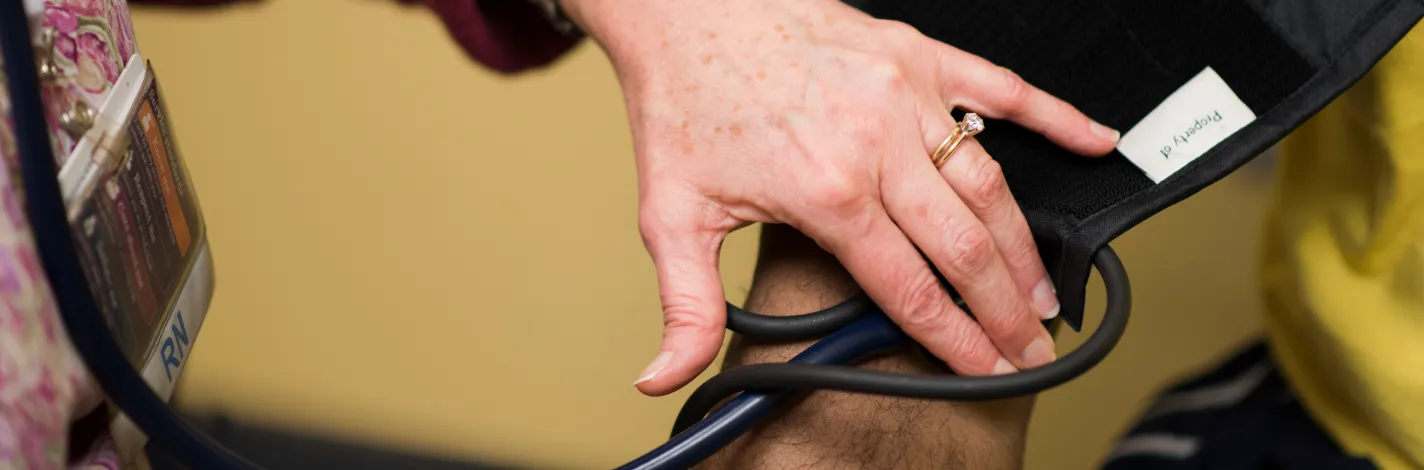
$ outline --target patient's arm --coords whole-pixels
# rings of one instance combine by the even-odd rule
[[[958,403],[831,392],[815,392],[744,436],[707,461],[703,468],[938,468],[1002,469],[1020,468],[1026,427],[1032,404],[1032,398],[990,402]],[[783,225],[766,225],[762,234],[760,258],[747,304],[751,311],[772,315],[803,314],[834,305],[859,292],[857,287],[835,259],[797,232]],[[760,343],[737,335],[728,351],[725,367],[762,362],[784,362],[811,343],[780,344]],[[871,368],[910,373],[934,372],[933,368],[909,350],[862,365]]]

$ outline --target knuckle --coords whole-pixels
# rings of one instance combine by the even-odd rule
[[[866,195],[856,178],[844,171],[836,170],[823,172],[815,184],[808,193],[812,205],[834,214],[847,215],[859,212],[866,204]]]
[[[877,27],[881,30],[883,35],[899,45],[919,39],[923,37],[921,33],[914,27],[901,21],[893,20],[879,20]]]
[[[987,333],[999,336],[1007,335],[1020,327],[1034,323],[1027,304],[1022,301],[1010,301],[1005,303],[1003,311],[988,315],[983,315],[980,321]]]
[[[937,279],[927,269],[921,274],[917,275],[913,281],[904,284],[897,302],[901,312],[901,326],[911,331],[924,331],[932,328],[939,324],[944,318],[945,310],[943,306],[947,298],[947,294],[940,286]]]
[[[987,337],[971,328],[971,322],[964,322],[965,326],[958,328],[950,338],[949,354],[953,357],[947,360],[953,364],[959,364],[970,369],[976,369],[991,370],[997,359],[998,353],[996,348],[988,341]]]
[[[970,175],[972,188],[969,200],[976,212],[983,212],[991,209],[1005,200],[1008,188],[1001,166],[994,160],[986,155],[981,155]]]
[[[716,327],[707,315],[698,314],[696,306],[700,303],[691,295],[672,293],[662,295],[664,318],[665,331],[690,332],[694,334],[702,334],[713,331]]]
[[[1016,106],[1026,100],[1030,91],[1029,85],[1017,74],[1009,69],[1000,67],[999,71],[1001,83],[1001,88],[1004,100],[1012,106]]]
[[[1029,234],[1025,233],[1024,235],[1016,237],[1005,250],[1007,257],[1017,266],[1021,268],[1027,267],[1040,259],[1040,254],[1037,246],[1033,239]]]
[[[1038,244],[1035,244],[1033,235],[1025,229],[1024,234],[1014,237],[1010,243],[1010,246],[1005,246],[1004,252],[1011,260],[1011,262],[1023,268],[1035,262],[1042,262],[1038,253]]]
[[[876,91],[887,94],[899,94],[909,87],[905,71],[899,64],[892,60],[878,58],[871,61],[866,70],[869,75],[871,82]]]
[[[971,276],[986,272],[994,256],[992,239],[987,230],[981,227],[974,227],[967,229],[960,230],[949,247],[947,260],[951,267],[964,276]]]
[[[663,240],[666,226],[663,222],[659,213],[655,210],[645,205],[639,212],[638,223],[639,233],[645,246],[652,247],[656,246]]]

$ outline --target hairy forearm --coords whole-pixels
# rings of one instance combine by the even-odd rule
[[[1019,468],[1032,398],[987,402],[961,403],[816,391],[733,443],[704,464],[703,468],[953,468],[998,469]],[[785,226],[767,225],[763,231],[760,258],[747,305],[753,311],[773,315],[793,315],[814,311],[839,303],[859,291],[852,279],[830,256],[805,237]],[[785,362],[811,343],[764,343],[737,335],[728,352],[724,367],[766,362]],[[861,367],[904,373],[939,373],[914,350],[910,348],[869,362]]]

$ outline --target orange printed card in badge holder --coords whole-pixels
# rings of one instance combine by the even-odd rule
[[[137,53],[131,57],[99,110],[72,121],[86,128],[60,170],[59,179],[77,249],[94,295],[117,343],[148,384],[163,398],[168,400],[187,360],[206,314],[214,288],[213,267],[204,222],[192,182],[173,137],[172,124],[151,65]],[[141,462],[145,437],[126,417],[116,413],[110,426],[123,459]]]

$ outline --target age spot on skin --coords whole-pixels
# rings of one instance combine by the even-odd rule
[[[710,54],[704,54],[701,58],[701,63],[704,65],[709,65],[713,58],[714,57]]]
[[[720,126],[716,126],[714,129],[714,133],[716,134],[720,134],[722,131],[722,127]]]
[[[765,71],[759,71],[756,77],[760,80],[764,80],[766,79],[768,75]]]
[[[729,129],[730,132],[733,137],[740,137],[742,134],[742,130],[740,126],[736,124],[732,124]]]

